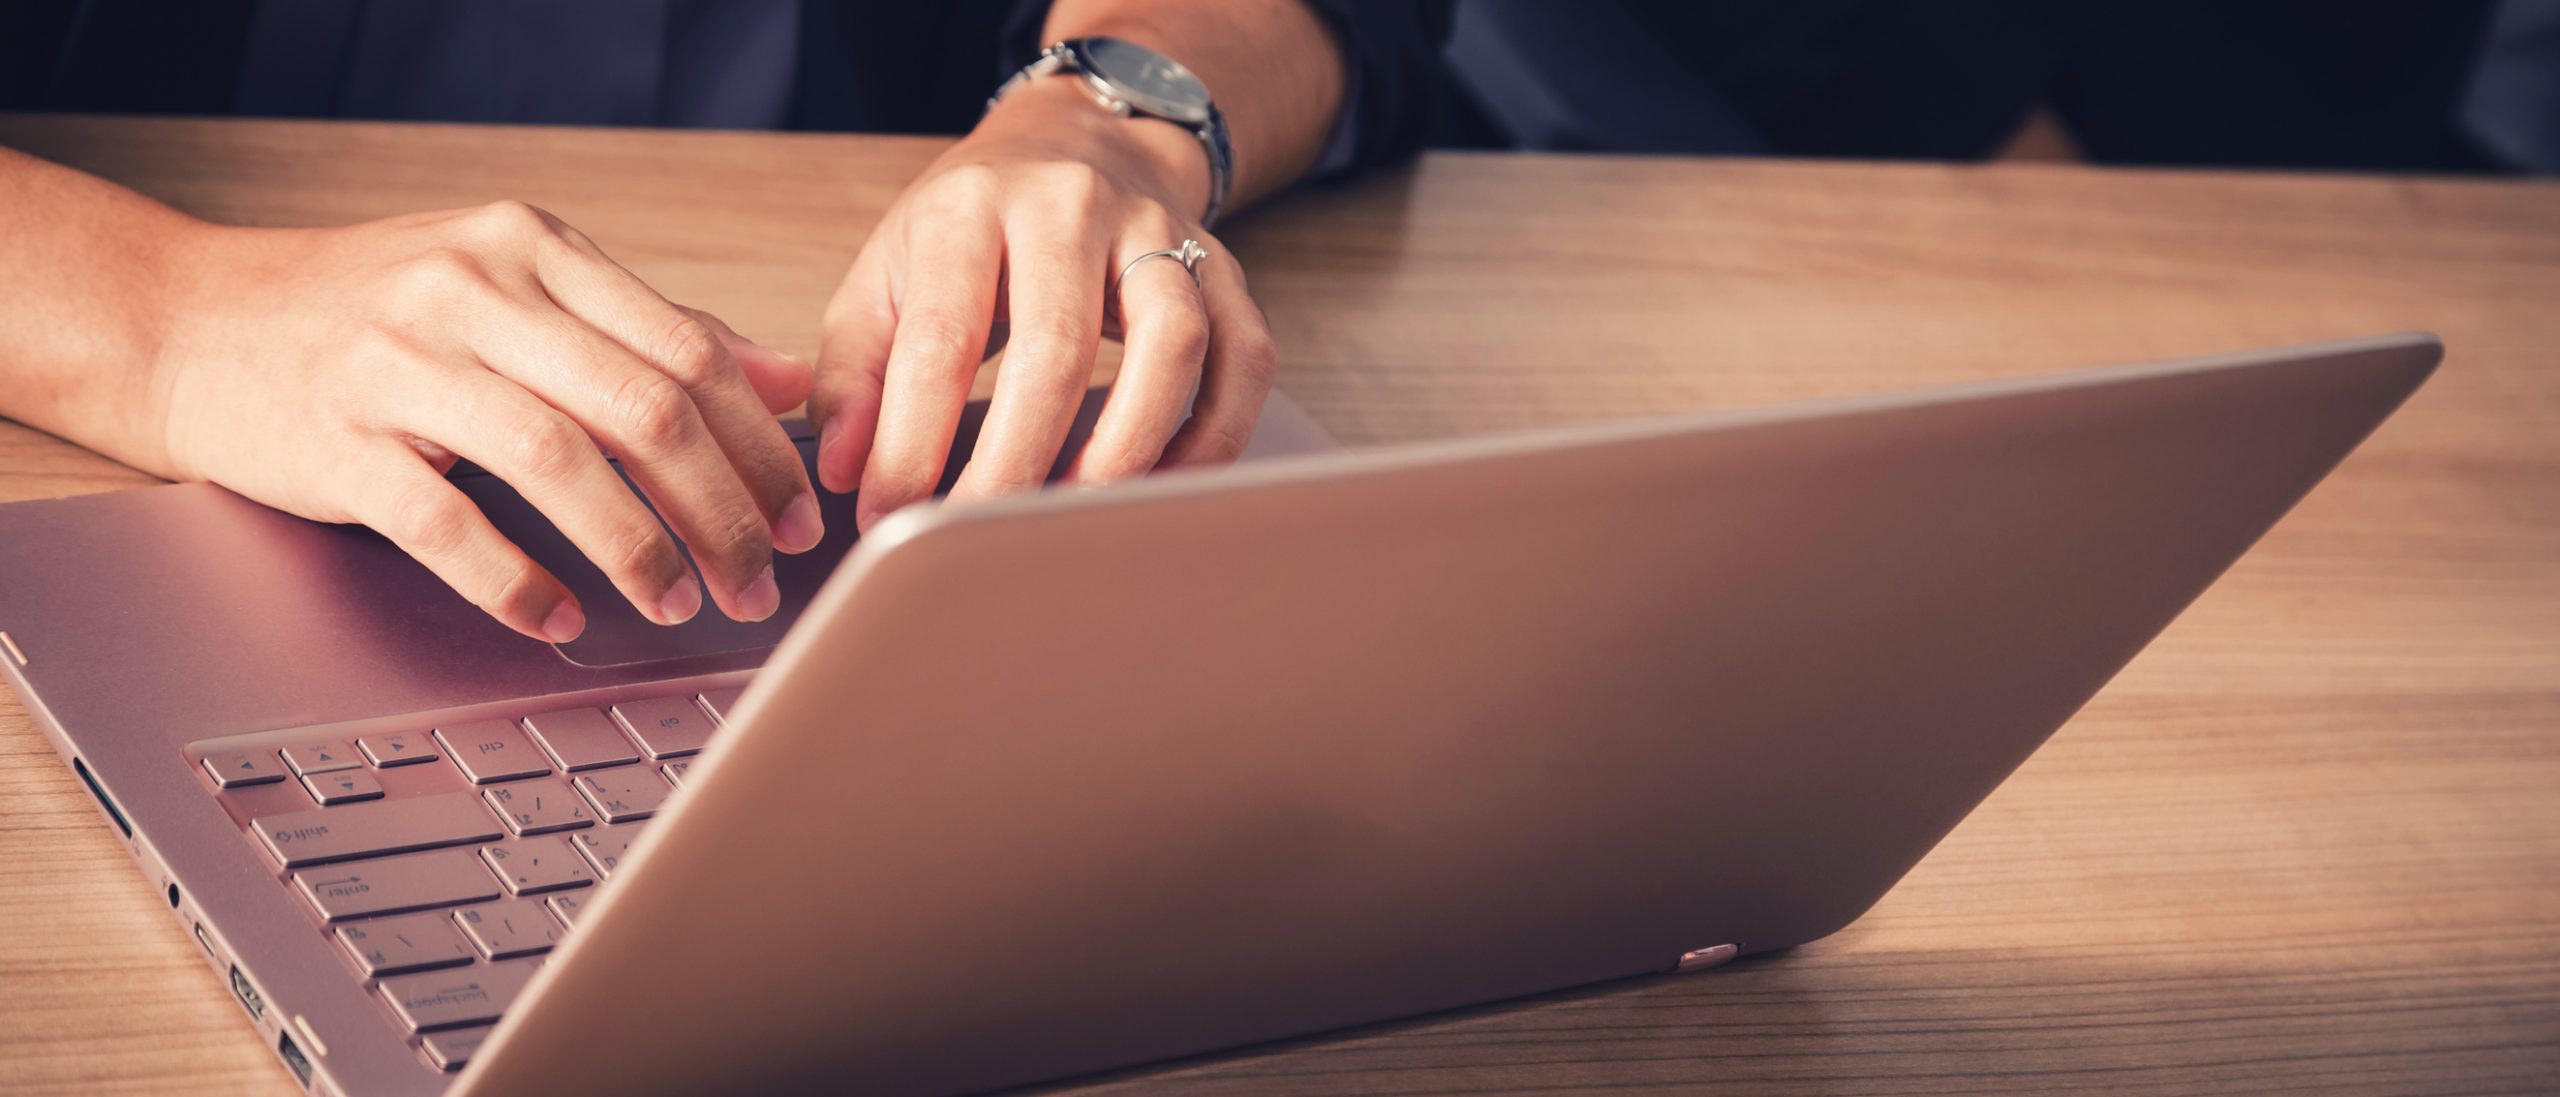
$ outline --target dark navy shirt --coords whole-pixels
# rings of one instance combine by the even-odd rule
[[[449,121],[958,133],[974,124],[991,89],[1036,53],[1044,0],[56,0],[0,0],[0,108]],[[1454,0],[1305,0],[1330,26],[1346,56],[1351,84],[1321,169],[1348,169],[1395,160],[1418,149],[1431,125],[1437,54]]]

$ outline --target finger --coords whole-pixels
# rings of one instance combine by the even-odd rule
[[[879,244],[867,246],[826,310],[818,366],[809,400],[809,417],[819,428],[817,466],[820,483],[828,490],[841,494],[855,489],[871,450],[878,423],[885,376],[896,324]]]
[[[403,372],[408,382],[394,395],[401,410],[390,421],[395,428],[474,462],[515,489],[606,575],[644,616],[670,626],[692,618],[702,605],[702,589],[665,529],[607,462],[586,431],[569,417],[512,382],[482,368],[428,367]]]
[[[1009,233],[1006,288],[1011,335],[988,412],[968,464],[950,494],[956,501],[1036,488],[1045,481],[1077,414],[1093,368],[1102,322],[1102,287],[1109,274],[1108,251],[1093,221],[1071,229],[1038,218]]]
[[[732,615],[759,620],[779,604],[758,573],[770,565],[770,547],[796,553],[814,547],[824,533],[819,508],[797,451],[728,344],[702,314],[675,306],[573,229],[563,226],[560,239],[566,246],[540,249],[543,286],[562,310],[618,342],[677,384],[708,433],[708,438],[752,499],[766,526],[740,554],[754,559],[742,562],[745,603],[723,599]],[[719,510],[704,532],[730,536],[731,515]],[[680,463],[712,459],[714,449],[676,453]],[[725,575],[732,561],[704,562]],[[679,523],[679,531],[701,552],[691,530]]]
[[[462,596],[514,630],[538,640],[563,644],[576,638],[586,625],[583,612],[568,589],[498,532],[467,496],[433,469],[416,450],[395,442],[379,441],[342,465],[348,485],[347,515],[381,533]]]
[[[812,366],[797,357],[762,345],[738,333],[725,322],[713,314],[679,304],[675,308],[709,327],[738,366],[769,412],[777,416],[800,406],[810,398],[813,378]]]
[[[473,349],[492,371],[520,384],[612,451],[692,554],[715,601],[732,618],[751,621],[770,616],[780,602],[772,581],[769,522],[684,386],[613,339],[568,314],[543,306],[519,306],[511,317],[491,317]],[[686,317],[685,322],[710,343],[708,332]]]
[[[1199,287],[1178,261],[1152,258],[1130,269],[1116,290],[1127,346],[1118,377],[1091,435],[1070,466],[1067,476],[1077,482],[1104,483],[1140,474],[1154,468],[1182,421],[1202,373],[1211,331]],[[1143,243],[1124,244],[1123,250],[1130,258],[1156,249],[1155,237]],[[1115,257],[1114,270],[1129,260]]]
[[[1277,367],[1277,352],[1265,318],[1248,293],[1241,268],[1225,249],[1213,245],[1201,265],[1203,293],[1210,326],[1209,347],[1200,387],[1189,418],[1167,446],[1159,468],[1232,462],[1245,448],[1272,387]]]
[[[930,496],[942,477],[946,459],[982,353],[1004,257],[1002,238],[991,210],[985,214],[938,219],[931,227],[930,240],[912,238],[907,242],[903,292],[896,298],[897,324],[885,372],[876,433],[860,477],[857,523],[864,530],[895,509]]]

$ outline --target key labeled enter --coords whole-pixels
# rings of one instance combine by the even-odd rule
[[[459,849],[343,865],[323,866],[296,872],[292,879],[324,916],[331,921],[487,900],[499,896],[499,884],[472,851]]]

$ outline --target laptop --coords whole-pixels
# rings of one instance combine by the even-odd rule
[[[376,536],[287,518],[201,484],[0,506],[0,668],[271,1049],[309,1092],[348,1095],[825,1091],[952,1093],[1015,1085],[1588,983],[1694,970],[1819,939],[1857,918],[2419,385],[2440,357],[2432,336],[2405,335],[1869,397],[1362,451],[1306,452],[1111,487],[906,510],[791,576],[786,626],[612,627],[559,651],[491,623]],[[463,469],[459,479],[530,546],[543,530],[500,483]]]

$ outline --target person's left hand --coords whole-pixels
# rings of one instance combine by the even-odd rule
[[[819,477],[829,491],[859,490],[856,520],[861,528],[935,490],[994,325],[1010,331],[989,414],[951,498],[964,499],[1038,487],[1054,464],[1079,408],[1104,334],[1125,329],[1126,354],[1098,424],[1066,473],[1072,481],[1107,482],[1166,467],[1230,461],[1243,450],[1272,383],[1276,360],[1272,338],[1234,257],[1197,222],[1209,189],[1207,160],[1195,137],[1164,121],[1114,117],[1063,78],[1020,87],[915,181],[876,227],[829,306],[809,414],[820,430]],[[1206,246],[1196,285],[1179,262],[1149,259],[1112,284],[1131,258],[1178,246],[1188,237]]]

